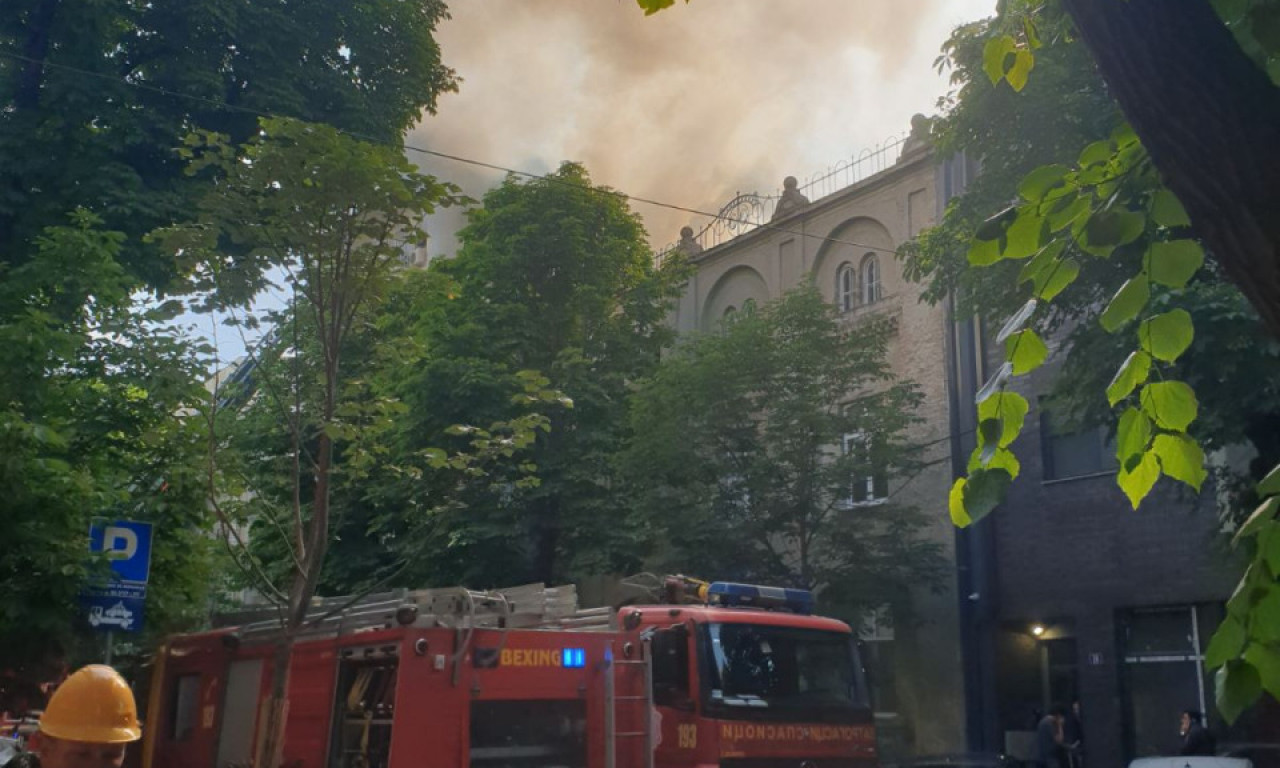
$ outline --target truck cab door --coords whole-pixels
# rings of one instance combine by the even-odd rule
[[[693,638],[686,624],[677,624],[668,628],[656,630],[650,640],[653,665],[653,699],[656,711],[656,732],[655,765],[659,768],[696,764],[697,760],[698,737],[697,708],[693,693],[696,689],[694,667]]]

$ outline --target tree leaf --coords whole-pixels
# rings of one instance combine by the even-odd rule
[[[1215,677],[1216,699],[1219,712],[1228,723],[1233,723],[1241,713],[1255,702],[1261,694],[1261,681],[1257,670],[1250,664],[1242,660],[1234,660],[1228,662],[1218,670]]]
[[[1079,263],[1071,257],[1067,257],[1048,268],[1035,278],[1034,285],[1035,296],[1044,301],[1050,301],[1073,282],[1079,274],[1080,270]]]
[[[1077,197],[1060,209],[1050,213],[1047,218],[1051,232],[1058,232],[1070,226],[1080,218],[1088,213],[1090,209],[1090,200],[1085,195],[1077,195]]]
[[[948,500],[948,508],[953,524],[960,528],[964,528],[971,524],[973,520],[965,509],[964,500],[964,493],[967,482],[965,478],[958,478],[954,483],[949,493]]]
[[[978,404],[978,417],[980,421],[991,419],[997,420],[1001,423],[1003,431],[999,441],[999,447],[1004,448],[1011,444],[1021,432],[1029,409],[1029,402],[1021,395],[1014,392],[1003,391],[992,397],[986,399]]]
[[[1018,215],[1018,206],[1011,205],[989,217],[977,228],[974,234],[975,239],[987,241],[997,240],[1002,237],[1007,229]]]
[[[998,84],[1005,76],[1005,62],[1007,55],[1016,49],[1016,41],[1008,34],[988,40],[984,46],[983,53],[983,70],[987,75],[993,85]]]
[[[1012,365],[1006,361],[984,385],[975,396],[975,402],[980,404],[989,398],[998,391],[1002,389],[1012,375]]]
[[[1189,347],[1194,338],[1194,329],[1190,314],[1184,309],[1176,309],[1169,312],[1154,316],[1144,321],[1139,328],[1139,338],[1142,349],[1149,353],[1155,359],[1167,362],[1173,362]]]
[[[1204,263],[1204,251],[1200,244],[1193,240],[1183,239],[1173,241],[1153,243],[1149,249],[1148,260],[1148,268],[1151,278],[1160,284],[1179,289],[1184,287]]]
[[[1015,92],[1020,92],[1026,86],[1030,72],[1035,66],[1035,55],[1029,50],[1024,48],[1016,50],[1013,64],[1004,75],[1006,79]]]
[[[1084,239],[1079,242],[1085,250],[1098,256],[1107,257],[1115,248],[1132,242],[1142,235],[1145,227],[1145,217],[1141,213],[1125,210],[1097,211],[1090,216],[1084,227]]]
[[[1245,538],[1255,535],[1269,524],[1275,520],[1277,514],[1280,510],[1280,496],[1273,496],[1264,500],[1255,510],[1235,534],[1232,540],[1236,543]]]
[[[1012,482],[1012,476],[1004,469],[980,469],[970,474],[963,489],[964,510],[973,522],[980,520],[992,511],[1004,500],[1008,488]]]
[[[1111,141],[1107,140],[1101,140],[1090,143],[1082,150],[1078,158],[1078,164],[1081,168],[1085,168],[1105,162],[1111,158],[1114,153],[1114,148]]]
[[[967,256],[969,263],[974,266],[987,266],[997,263],[1003,258],[1000,239],[986,240],[975,238],[971,243]]]
[[[1018,189],[1019,195],[1028,202],[1040,202],[1049,190],[1061,184],[1064,178],[1071,169],[1061,164],[1052,164],[1038,167],[1025,176]]]
[[[1136,350],[1128,356],[1107,387],[1106,392],[1109,404],[1113,407],[1122,400],[1127,397],[1139,386],[1147,381],[1151,365],[1151,358],[1147,353],[1140,350]]]
[[[1139,398],[1143,412],[1147,414],[1160,428],[1177,432],[1185,432],[1188,426],[1195,420],[1198,410],[1198,403],[1192,388],[1184,382],[1176,381],[1151,382],[1143,387]]]
[[[1006,245],[1001,254],[1002,258],[1014,260],[1024,259],[1036,253],[1040,247],[1047,232],[1044,219],[1029,209],[1023,209],[1012,223],[1006,233]]]
[[[1270,646],[1266,646],[1256,643],[1252,643],[1245,649],[1244,658],[1258,671],[1262,688],[1275,697],[1280,699],[1280,650]]]
[[[1029,299],[1003,325],[996,338],[996,343],[1001,343],[1022,329],[1034,313],[1039,303],[1034,299]]]
[[[1157,225],[1170,228],[1190,226],[1190,220],[1177,196],[1170,190],[1166,188],[1160,188],[1153,194],[1151,209],[1151,218]]]
[[[1126,281],[1117,292],[1099,318],[1101,326],[1109,332],[1114,333],[1138,315],[1146,304],[1150,297],[1149,281],[1146,275],[1139,275]]]
[[[1129,408],[1122,414],[1117,429],[1116,454],[1122,468],[1128,465],[1132,456],[1142,453],[1146,450],[1152,434],[1152,425],[1150,419],[1140,411],[1134,408]]]
[[[1015,479],[1019,476],[1021,465],[1015,454],[1006,448],[995,448],[989,457],[985,457],[978,451],[973,451],[966,471],[971,473],[979,469],[1002,469],[1010,473],[1011,478]]]
[[[1000,419],[996,418],[986,418],[981,421],[979,425],[979,434],[982,444],[992,446],[992,448],[998,447],[1003,431],[1002,425]]]
[[[1244,626],[1234,617],[1228,616],[1216,630],[1206,649],[1204,663],[1206,667],[1211,669],[1219,667],[1232,659],[1238,658],[1243,650],[1247,641],[1247,634]]]
[[[644,10],[646,16],[650,16],[674,5],[675,0],[637,0],[637,4]]]
[[[1280,573],[1280,524],[1274,523],[1267,527],[1258,535],[1259,547],[1259,554],[1273,574]]]
[[[1163,473],[1188,485],[1198,492],[1207,476],[1207,472],[1204,467],[1204,453],[1198,443],[1193,439],[1185,435],[1160,434],[1156,436],[1153,445],[1153,451],[1160,460]]]
[[[1151,452],[1141,454],[1141,459],[1130,469],[1122,467],[1118,476],[1118,484],[1129,499],[1134,509],[1138,509],[1141,502],[1154,486],[1160,475],[1160,468],[1158,460]]]
[[[1138,144],[1138,137],[1131,124],[1126,121],[1115,127],[1110,134],[1110,139],[1112,143],[1118,150],[1129,146]]]
[[[1280,588],[1275,587],[1273,581],[1273,586],[1267,593],[1255,606],[1250,615],[1251,621],[1252,637],[1266,643],[1274,643],[1280,639]]]
[[[1040,252],[1024,265],[1017,278],[1018,285],[1030,281],[1034,282],[1037,276],[1042,274],[1044,270],[1055,264],[1058,258],[1065,248],[1066,242],[1062,240],[1054,240],[1040,250]]]
[[[1013,367],[1012,371],[1013,375],[1024,375],[1041,366],[1047,358],[1048,352],[1047,346],[1033,330],[1028,329],[1017,332],[1005,340],[1006,356]]]
[[[1259,483],[1256,488],[1257,492],[1260,496],[1264,496],[1280,495],[1280,465],[1276,465]]]

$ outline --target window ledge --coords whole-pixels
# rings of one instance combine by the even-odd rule
[[[843,322],[856,323],[868,318],[886,318],[900,316],[902,307],[899,295],[884,296],[875,303],[858,305],[849,310],[839,312]]]
[[[1056,485],[1078,481],[1094,479],[1116,475],[1119,471],[1115,469],[1061,478],[1044,479],[1040,482],[1042,486]]]
[[[879,498],[860,502],[856,502],[849,500],[845,500],[839,503],[838,508],[845,511],[871,507],[880,506],[888,503],[889,498]]]

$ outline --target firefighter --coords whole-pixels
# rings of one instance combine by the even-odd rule
[[[39,722],[38,761],[25,754],[10,762],[7,766],[36,766],[40,768],[121,768],[127,744],[142,737],[132,691],[122,677],[111,667],[91,664],[75,672],[54,692]]]

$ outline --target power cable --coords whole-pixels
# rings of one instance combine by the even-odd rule
[[[615,190],[578,184],[562,179],[450,153],[427,149],[406,143],[395,145],[377,138],[346,129],[335,129],[343,134],[361,141],[522,177],[613,196],[623,200],[705,217],[823,242],[897,255],[896,249],[825,236],[765,223],[733,218],[695,208],[643,197],[634,196]],[[0,56],[108,81],[121,85],[170,97],[190,100],[221,109],[265,118],[278,119],[279,115],[233,104],[215,99],[183,93],[118,76],[33,58],[12,51],[0,50]]]

